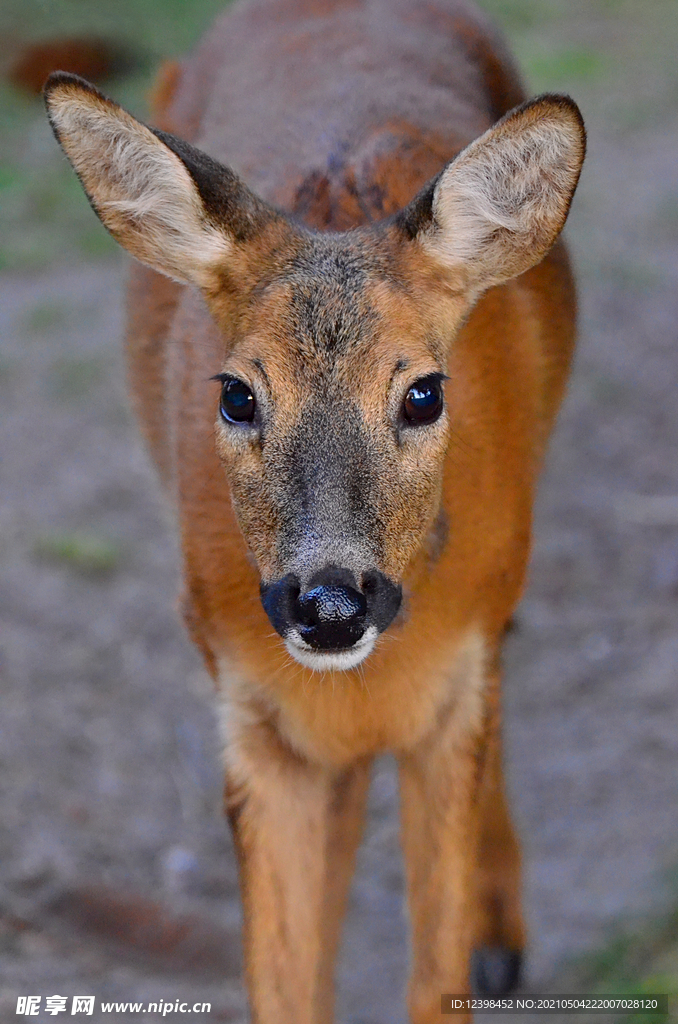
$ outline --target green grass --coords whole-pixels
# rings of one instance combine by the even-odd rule
[[[582,83],[602,79],[608,71],[609,57],[587,47],[566,46],[562,49],[551,47],[544,47],[541,52],[523,52],[522,66],[524,71],[535,92],[553,90],[568,90],[576,91],[576,86]]]
[[[626,932],[613,938],[596,954],[589,959],[586,968],[578,977],[577,991],[619,996],[669,995],[669,1013],[648,1014],[622,1014],[616,1019],[629,1024],[672,1024],[678,1020],[678,937],[674,928],[654,930],[647,927],[637,932]]]
[[[77,303],[73,303],[58,299],[51,299],[35,303],[22,317],[22,326],[24,335],[31,336],[51,336],[56,332],[68,331],[75,327],[86,328],[95,320],[98,312],[94,300],[87,300]]]
[[[23,323],[29,334],[50,334],[55,330],[64,329],[68,324],[71,317],[71,311],[69,305],[65,303],[52,301],[36,304],[24,318]]]
[[[122,565],[124,552],[121,545],[107,537],[81,532],[45,534],[35,540],[33,551],[38,560],[63,566],[77,574],[95,578],[102,578],[110,575]]]
[[[625,1024],[678,1024],[678,871],[672,871],[666,880],[666,912],[631,922],[622,922],[610,932],[608,939],[600,947],[573,964],[556,983],[559,991],[612,995],[669,995],[669,1014],[621,1014],[616,1020]],[[590,1024],[600,1017],[578,1017],[580,1024]]]
[[[59,401],[65,404],[73,404],[79,402],[107,377],[107,363],[105,359],[99,356],[63,356],[54,361],[49,378],[49,388],[54,397]]]
[[[503,28],[522,69],[529,92],[556,90],[569,92],[578,100],[588,118],[608,134],[640,131],[658,119],[665,120],[667,106],[675,111],[678,100],[678,65],[675,42],[678,37],[678,4],[673,0],[562,0],[480,0],[480,4]]]

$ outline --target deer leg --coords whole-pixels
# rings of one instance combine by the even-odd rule
[[[285,744],[270,721],[248,716],[246,723],[233,728],[227,756],[226,803],[238,854],[244,915],[245,969],[253,1024],[329,1024],[332,1004],[333,957],[338,941],[341,915],[359,831],[359,819],[367,783],[367,766],[356,769],[354,776],[306,761]],[[334,845],[343,825],[349,832]],[[328,878],[335,868],[336,878]]]
[[[322,936],[316,1010],[316,1024],[332,1024],[334,1010],[334,978],[336,958],[351,880],[354,872],[356,851],[361,837],[365,806],[370,780],[371,759],[363,759],[341,773],[333,783],[328,819],[325,870],[325,880],[322,910]]]
[[[408,992],[411,1024],[439,1024],[441,1017],[441,998],[443,994],[469,995],[469,966],[477,929],[477,865],[480,831],[479,800],[486,749],[487,720],[483,710],[483,680],[474,680],[436,728],[415,748],[399,757],[403,851],[405,858],[408,903],[412,940],[412,963]]]
[[[496,673],[490,681],[488,696],[489,723],[487,755],[480,800],[481,825],[479,855],[479,914],[477,944],[472,963],[473,988],[481,994],[498,995],[511,991],[518,983],[525,939],[525,931],[521,907],[521,861],[520,852],[507,805],[503,776],[500,717],[499,677]]]

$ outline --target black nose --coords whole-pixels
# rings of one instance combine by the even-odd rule
[[[314,576],[312,587],[297,598],[294,607],[295,623],[303,640],[318,649],[327,650],[344,649],[353,646],[366,630],[367,599],[356,588],[354,577],[345,570],[330,568]]]
[[[285,638],[294,630],[305,643],[317,650],[333,651],[351,648],[362,636],[370,625],[380,632],[388,626],[397,612],[401,602],[401,589],[376,570],[365,573],[360,587],[351,571],[329,564],[311,578],[303,592],[295,575],[289,574],[276,582],[262,587],[262,603],[276,631]]]

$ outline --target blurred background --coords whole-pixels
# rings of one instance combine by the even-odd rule
[[[221,782],[209,684],[176,616],[177,546],[126,402],[122,358],[124,258],[96,220],[51,136],[38,97],[45,62],[58,54],[142,118],[159,61],[191,49],[223,0],[0,0],[0,1021],[16,1020],[17,995],[89,994],[101,999],[210,1001],[214,1021],[245,1021],[239,946],[240,916],[233,851],[221,813]],[[567,91],[580,103],[589,131],[589,154],[567,230],[580,284],[581,338],[575,369],[541,488],[530,582],[506,653],[506,763],[511,797],[525,852],[525,903],[530,932],[527,990],[678,991],[678,3],[664,0],[483,0],[509,37],[531,91]],[[402,1024],[406,946],[393,767],[387,758],[377,767],[340,973],[340,1024]]]

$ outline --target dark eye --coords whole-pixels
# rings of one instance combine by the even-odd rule
[[[443,407],[443,401],[442,382],[438,376],[428,376],[417,381],[411,386],[405,397],[403,405],[403,415],[406,422],[411,425],[425,425],[434,422],[441,414]]]
[[[220,404],[220,413],[225,420],[235,423],[251,423],[254,418],[256,407],[255,398],[249,385],[236,378],[227,377],[223,382]]]

